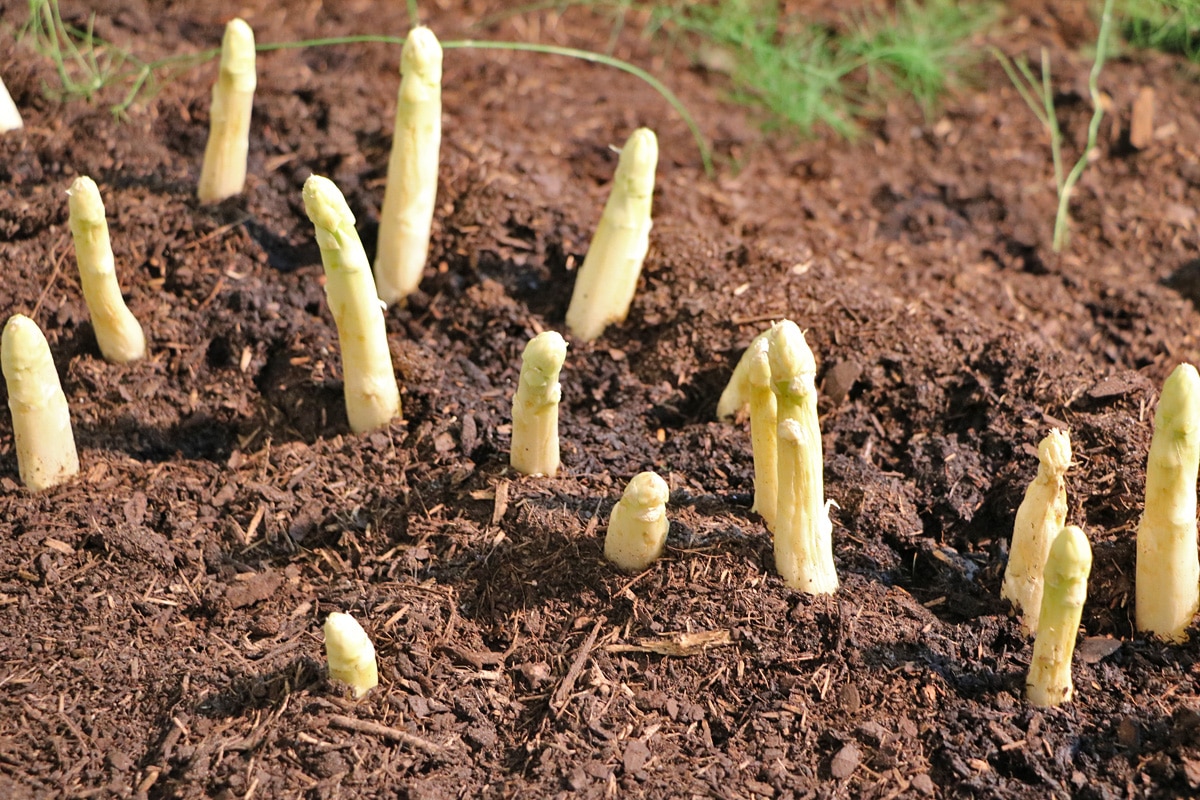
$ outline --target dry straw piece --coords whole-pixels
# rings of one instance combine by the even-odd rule
[[[400,301],[418,288],[427,259],[437,190],[441,128],[441,90],[443,53],[437,38],[427,27],[416,27],[406,37],[401,56],[401,79],[383,204],[381,212],[375,267],[375,279],[380,300],[389,305]]]
[[[561,397],[560,373],[566,356],[567,344],[561,335],[553,331],[546,331],[531,339],[524,350],[518,388],[514,396],[512,410],[513,429],[510,462],[513,468],[525,475],[556,476],[560,461],[558,426],[558,408]]]
[[[1067,431],[1055,429],[1038,446],[1040,464],[1036,478],[1030,485],[1017,512],[1009,557],[1001,592],[1002,597],[1011,601],[1021,615],[1027,635],[1036,635],[1043,590],[1043,569],[1053,541],[1065,524],[1067,509],[1065,475],[1071,463],[1071,447]]]
[[[143,358],[146,352],[146,340],[141,326],[125,304],[116,275],[115,264],[103,202],[95,182],[87,176],[79,176],[69,190],[69,225],[72,235],[83,293],[99,348],[106,360],[115,363],[127,363]]]
[[[329,179],[313,174],[304,183],[303,196],[306,211],[315,228],[316,239],[321,252],[326,278],[325,290],[328,304],[335,322],[342,351],[344,392],[350,427],[357,434],[385,426],[401,413],[399,389],[392,365],[383,310],[376,293],[369,264],[355,227],[355,219],[340,191]]]
[[[256,51],[253,31],[245,21],[236,17],[227,24],[222,43],[218,81],[214,84],[210,115],[210,130],[197,191],[198,199],[203,203],[214,203],[241,193],[245,184],[251,115],[256,84]]]
[[[578,275],[566,316],[566,323],[571,332],[582,341],[592,341],[599,337],[610,323],[623,321],[628,313],[649,245],[649,234],[652,226],[651,209],[658,155],[657,141],[653,131],[641,127],[631,135],[621,152],[612,187],[600,221]]]
[[[79,464],[68,407],[47,341],[36,323],[24,315],[16,314],[9,318],[0,341],[0,362],[6,382],[13,425],[14,442],[21,480],[30,490],[39,491],[64,482],[79,472]]]

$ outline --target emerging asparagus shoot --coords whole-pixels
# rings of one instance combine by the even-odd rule
[[[1200,603],[1200,560],[1197,549],[1197,474],[1200,467],[1200,375],[1191,364],[1180,364],[1166,380],[1158,405],[1147,465],[1145,508],[1138,528],[1135,584],[1137,628],[1166,640],[1182,642]]]
[[[815,359],[800,330],[792,321],[784,320],[771,329],[768,351],[772,386],[778,405],[777,451],[778,465],[778,491],[775,527],[775,559],[777,569],[788,586],[812,594],[832,594],[838,589],[838,582],[832,548],[832,525],[823,493],[823,459],[815,383]]]
[[[1002,597],[1010,600],[1021,615],[1027,635],[1036,634],[1043,590],[1043,568],[1053,540],[1063,528],[1067,512],[1065,474],[1070,465],[1071,451],[1069,434],[1055,428],[1038,446],[1040,464],[1037,476],[1028,488],[1016,516],[1009,558],[1002,587]]]
[[[243,189],[246,177],[250,124],[256,79],[256,55],[253,31],[241,18],[235,18],[227,24],[222,43],[218,81],[214,84],[210,116],[210,129],[197,194],[201,203],[214,203],[240,193]]]
[[[754,358],[759,345],[767,339],[771,331],[769,327],[753,339],[735,367],[732,375],[719,399],[717,407],[717,418],[721,421],[729,421],[750,402],[749,368],[751,362]]]
[[[747,381],[749,388],[751,437],[755,479],[755,496],[752,510],[760,514],[769,530],[775,530],[779,478],[777,436],[778,430],[777,400],[771,384],[771,371],[769,359],[769,338],[761,336],[752,341],[748,366]]]
[[[652,130],[640,128],[631,135],[621,152],[611,191],[599,224],[578,275],[566,316],[566,322],[573,335],[584,341],[596,340],[610,323],[623,321],[628,313],[647,251],[651,226],[651,206],[658,155],[657,140]]]
[[[369,264],[354,225],[355,219],[344,198],[333,182],[321,176],[313,175],[304,183],[303,196],[307,214],[314,225],[325,271],[327,300],[337,327],[342,352],[345,400],[351,429],[357,434],[385,426],[400,413],[399,389],[392,365],[383,310],[376,294]]]
[[[386,186],[380,220],[375,275],[379,298],[388,304],[398,302],[418,288],[427,258],[437,189],[441,127],[442,49],[436,37],[427,27],[416,27],[406,37],[401,56],[401,79]]]
[[[324,625],[325,647],[330,679],[347,684],[352,688],[356,699],[361,697],[378,684],[378,673],[375,649],[369,637],[358,622],[347,613],[331,612]]]
[[[9,92],[0,78],[0,133],[21,128],[23,127],[23,122],[19,112]]]
[[[1071,666],[1080,621],[1087,594],[1087,582],[1092,562],[1092,552],[1086,536],[1078,526],[1067,526],[1053,540],[1045,566],[1045,589],[1042,597],[1032,660],[1026,682],[1026,698],[1035,706],[1056,706],[1071,700],[1073,693]]]
[[[525,347],[518,388],[513,400],[512,417],[513,421],[512,442],[510,461],[514,469],[525,475],[543,475],[554,478],[559,466],[558,407],[561,397],[560,372],[565,359],[567,344],[561,335],[553,331],[546,331],[533,338]]]
[[[63,482],[79,472],[79,463],[67,403],[52,358],[48,343],[37,325],[26,316],[17,314],[10,317],[4,329],[0,346],[0,362],[6,382],[13,425],[14,443],[21,480],[30,490],[39,491]]]
[[[665,481],[654,472],[647,471],[636,475],[628,484],[621,499],[613,509],[606,535],[604,551],[605,557],[619,568],[631,572],[644,570],[662,555],[669,526],[665,506],[669,498],[669,489]]]
[[[76,179],[69,190],[69,226],[73,239],[83,292],[99,347],[104,357],[112,363],[127,363],[142,358],[147,350],[143,329],[124,302],[117,279],[115,265],[103,203],[97,186],[91,178],[82,176]]]

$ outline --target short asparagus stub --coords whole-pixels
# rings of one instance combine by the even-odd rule
[[[351,429],[357,434],[385,426],[400,413],[399,387],[393,370],[382,306],[376,294],[369,263],[355,228],[355,219],[342,194],[330,180],[313,174],[305,182],[303,195],[306,211],[314,226],[326,276],[326,297],[335,322],[342,351],[345,400]]]
[[[771,375],[769,359],[769,337],[758,337],[751,344],[752,355],[748,367],[747,382],[749,386],[751,439],[755,480],[754,484],[755,490],[753,510],[761,516],[769,530],[775,530],[779,476],[777,444],[778,428],[777,400],[771,384]]]
[[[832,526],[823,492],[823,451],[818,419],[815,380],[815,359],[800,330],[791,320],[784,320],[772,329],[768,350],[772,387],[776,395],[778,422],[777,433],[778,489],[774,542],[776,567],[787,586],[812,594],[831,594],[837,591],[838,583],[832,548]]]
[[[669,488],[665,481],[654,472],[646,471],[635,476],[628,484],[621,499],[613,509],[606,535],[604,550],[605,557],[623,571],[634,572],[644,570],[660,557],[664,549],[669,523],[666,513],[666,504],[669,498]]]
[[[198,199],[203,203],[214,203],[240,193],[245,185],[251,116],[256,80],[256,56],[254,34],[249,25],[239,17],[226,24],[221,51],[218,79],[213,89],[210,116],[210,129],[197,191]]]
[[[23,127],[23,122],[20,113],[2,79],[0,79],[0,132],[15,130]]]
[[[1087,582],[1092,563],[1092,552],[1086,536],[1078,526],[1066,526],[1053,540],[1045,566],[1045,587],[1041,601],[1037,634],[1026,684],[1027,699],[1035,706],[1056,706],[1071,700],[1073,693],[1071,666],[1082,612],[1087,596]]]
[[[324,625],[325,649],[330,679],[347,684],[352,688],[355,698],[360,698],[379,683],[375,649],[368,635],[361,626],[351,615],[340,612],[331,612]]]
[[[115,363],[128,363],[142,358],[146,351],[146,340],[141,326],[125,304],[117,278],[105,211],[98,187],[90,177],[82,176],[76,179],[69,190],[69,226],[73,240],[83,293],[99,348],[106,360]]]
[[[1135,578],[1135,613],[1137,628],[1165,640],[1182,642],[1200,603],[1200,559],[1197,548],[1197,475],[1200,468],[1200,375],[1191,364],[1180,364],[1166,380],[1156,411],[1154,429],[1147,463],[1145,508],[1137,532],[1137,554]]]
[[[1009,556],[1001,592],[1002,597],[1010,600],[1021,615],[1027,635],[1036,634],[1043,590],[1043,570],[1052,542],[1062,529],[1067,515],[1067,503],[1065,475],[1071,463],[1070,439],[1066,431],[1055,429],[1039,443],[1038,451],[1040,464],[1036,478],[1030,485],[1017,512]]]
[[[513,425],[510,462],[514,469],[525,475],[556,476],[560,461],[558,426],[558,408],[561,397],[560,372],[566,356],[567,344],[561,335],[553,331],[546,331],[531,339],[524,350],[518,388],[513,399],[512,417]]]
[[[770,335],[772,329],[769,328],[756,336],[744,352],[735,367],[732,375],[718,401],[716,414],[719,421],[730,421],[744,408],[750,403],[750,389],[749,378],[750,364],[756,357],[757,351]]]
[[[13,425],[14,442],[21,480],[30,490],[39,491],[61,483],[78,473],[79,465],[66,397],[62,389],[47,341],[38,326],[26,316],[18,314],[10,317],[0,338],[0,362],[6,382]]]
[[[657,141],[653,131],[641,127],[631,135],[621,152],[612,187],[600,221],[578,275],[566,316],[567,326],[574,335],[584,341],[596,340],[609,324],[623,321],[627,316],[649,246],[649,234],[652,226],[651,209],[658,155]]]
[[[381,214],[375,266],[375,278],[380,299],[389,305],[400,301],[418,288],[427,259],[437,190],[441,128],[442,49],[435,35],[426,27],[416,27],[407,35],[401,57],[401,78],[385,192]]]

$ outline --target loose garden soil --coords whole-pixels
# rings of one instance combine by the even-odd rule
[[[606,50],[645,66],[677,91],[714,143],[719,168],[710,180],[683,121],[644,83],[608,68],[545,55],[447,50],[441,183],[430,264],[420,293],[386,314],[405,420],[360,437],[346,427],[338,348],[300,187],[310,172],[330,176],[345,192],[372,254],[394,113],[399,48],[374,44],[261,54],[246,193],[211,208],[194,200],[215,64],[185,71],[120,123],[106,109],[127,87],[114,87],[93,103],[47,99],[54,68],[8,34],[0,37],[3,77],[26,118],[26,129],[0,136],[0,311],[30,313],[48,335],[72,410],[83,470],[76,481],[34,496],[19,485],[8,414],[0,422],[0,797],[282,797],[1186,797],[1200,792],[1200,645],[1150,642],[1132,628],[1134,545],[1157,388],[1178,362],[1200,360],[1200,83],[1168,55],[1126,51],[1106,65],[1101,84],[1111,101],[1098,148],[1073,200],[1074,238],[1061,257],[1049,248],[1055,197],[1047,136],[994,60],[986,63],[931,116],[899,100],[865,122],[856,142],[762,134],[753,113],[726,101],[727,80],[640,36],[586,11],[528,13],[478,25],[505,3],[420,4],[440,38],[520,39]],[[840,593],[816,598],[787,589],[774,572],[771,539],[754,513],[748,426],[714,421],[715,401],[745,345],[772,320],[787,316],[803,327],[818,358],[827,494],[833,500]],[[656,129],[661,149],[651,251],[629,319],[592,344],[572,341],[563,376],[563,474],[553,479],[519,477],[507,467],[510,405],[523,344],[539,330],[561,329],[575,274],[606,196],[618,146],[638,124]],[[1022,699],[1031,646],[998,593],[1015,508],[1036,469],[1035,444],[1054,426],[1070,428],[1077,462],[1069,475],[1070,520],[1085,527],[1096,551],[1071,705],[1039,711]],[[402,4],[253,1],[236,5],[104,1],[96,4],[96,32],[147,59],[214,46],[229,16],[244,15],[262,42],[406,29]],[[152,343],[148,360],[120,368],[100,359],[75,275],[64,191],[79,173],[95,177],[105,197],[123,286]],[[1061,122],[1074,160],[1091,112],[1085,82],[1097,26],[1071,3],[1016,2],[985,38],[1015,56],[1050,48]],[[619,574],[601,558],[606,518],[627,479],[654,468],[672,486],[668,556],[641,575]],[[361,619],[379,649],[381,687],[356,703],[325,678],[320,624],[335,609]],[[1152,138],[1139,150],[1128,139],[1133,98],[1146,86],[1157,95]],[[21,25],[25,4],[4,0],[3,23]],[[82,4],[62,2],[68,22],[86,23]]]

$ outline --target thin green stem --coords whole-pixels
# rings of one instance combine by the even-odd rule
[[[1089,93],[1094,106],[1094,111],[1089,125],[1086,147],[1067,177],[1059,194],[1059,201],[1053,240],[1053,250],[1060,253],[1069,238],[1069,204],[1071,193],[1087,164],[1090,152],[1095,148],[1100,126],[1104,113],[1104,102],[1099,90],[1099,77],[1105,62],[1112,19],[1113,0],[1106,0],[1103,9],[1095,59],[1089,75]]]
[[[1043,47],[1041,51],[1042,71],[1042,95],[1044,107],[1045,123],[1050,132],[1052,156],[1056,189],[1060,196],[1064,188],[1064,180],[1062,154],[1062,137],[1060,127],[1058,123],[1052,85],[1051,66],[1048,50]]]

